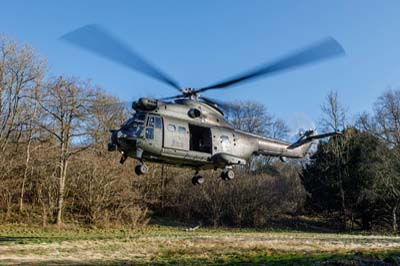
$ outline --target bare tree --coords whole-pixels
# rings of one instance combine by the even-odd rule
[[[0,150],[4,152],[12,137],[15,141],[20,135],[18,131],[29,116],[22,108],[24,100],[21,96],[29,94],[31,90],[41,84],[43,78],[45,67],[44,63],[36,57],[32,50],[26,46],[19,47],[12,41],[7,40],[5,37],[1,37],[0,42]]]
[[[377,133],[384,137],[386,142],[391,145],[396,146],[400,145],[400,90],[395,91],[388,91],[378,98],[378,100],[375,104],[375,120],[377,124]]]
[[[28,112],[28,116],[25,127],[26,128],[25,153],[26,153],[25,158],[25,163],[23,176],[21,186],[19,204],[19,211],[22,212],[23,208],[25,189],[26,183],[30,169],[31,153],[32,145],[34,140],[34,136],[38,133],[36,125],[37,114],[38,108],[38,102],[40,99],[40,89],[42,89],[38,86],[32,90],[31,94],[33,94],[32,102],[28,102],[27,106],[25,107],[25,111]]]
[[[347,214],[346,207],[346,198],[345,191],[343,185],[344,178],[347,173],[344,166],[348,158],[344,152],[348,141],[345,140],[348,139],[348,135],[344,134],[341,140],[335,138],[331,143],[330,149],[335,156],[335,162],[333,162],[336,166],[337,180],[336,180],[339,191],[341,203],[341,215],[342,225],[343,229],[346,229]],[[333,131],[337,132],[345,129],[346,123],[346,109],[341,105],[339,101],[337,92],[331,91],[327,96],[325,104],[320,107],[324,115],[321,122],[323,127],[324,127],[324,131]]]
[[[23,176],[21,181],[18,174],[12,178],[11,184],[16,188],[19,181],[20,185],[19,209],[22,210],[25,185],[28,176],[31,149],[34,127],[33,119],[36,112],[36,107],[32,107],[32,101],[29,99],[40,90],[45,70],[45,66],[44,61],[37,57],[33,51],[26,45],[22,46],[17,45],[14,41],[10,40],[5,37],[1,37],[0,40],[0,150],[3,156],[0,167],[5,166],[11,170],[9,163],[18,168],[20,160],[25,161]],[[25,158],[22,160],[23,151],[19,150],[20,145],[25,149]],[[7,175],[6,171],[1,171],[3,176],[3,183]],[[19,160],[14,163],[11,162],[15,160]]]
[[[58,144],[58,192],[57,209],[56,224],[62,225],[62,214],[64,198],[65,183],[67,175],[68,164],[71,157],[76,154],[89,147],[90,143],[87,142],[88,131],[87,124],[89,115],[88,108],[93,100],[95,94],[90,87],[90,83],[72,79],[68,80],[61,77],[49,82],[46,88],[46,95],[39,104],[45,115],[41,119],[40,126],[52,136]]]
[[[225,110],[225,114],[227,118],[232,124],[235,128],[249,132],[257,134],[265,135],[269,134],[269,127],[271,127],[273,123],[273,117],[267,111],[264,105],[255,102],[245,101],[235,101],[226,105]]]
[[[88,132],[90,135],[91,141],[96,147],[98,151],[106,151],[106,146],[109,141],[109,130],[112,129],[119,128],[122,123],[128,118],[129,112],[124,104],[120,103],[117,98],[108,95],[100,89],[95,89],[95,96],[93,100],[88,107],[89,109]]]
[[[322,126],[325,131],[339,131],[343,130],[346,126],[346,108],[343,107],[339,101],[337,91],[330,91],[326,98],[326,102],[321,106],[321,109],[324,115],[324,116],[321,122]]]

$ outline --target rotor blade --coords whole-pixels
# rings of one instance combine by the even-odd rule
[[[328,38],[304,49],[294,53],[275,62],[271,64],[267,64],[256,68],[227,80],[207,87],[201,88],[195,92],[202,92],[207,90],[214,89],[224,88],[238,83],[270,74],[276,73],[287,70],[313,63],[336,56],[343,55],[345,52],[343,48],[334,38]]]
[[[206,97],[202,96],[198,97],[203,100],[207,103],[218,106],[219,107],[224,108],[228,105],[227,104],[221,101]]]
[[[62,36],[61,39],[92,52],[103,57],[123,65],[140,72],[165,83],[177,89],[181,88],[180,87],[177,82],[153,66],[140,56],[131,50],[127,45],[120,41],[104,29],[97,25],[87,25],[77,29]]]

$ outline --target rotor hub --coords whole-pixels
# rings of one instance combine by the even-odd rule
[[[191,99],[196,99],[200,97],[200,95],[196,90],[195,88],[183,88],[181,89],[180,89],[182,93],[185,97],[187,97]]]

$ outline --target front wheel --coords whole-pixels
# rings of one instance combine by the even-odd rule
[[[195,185],[200,185],[204,183],[204,178],[202,176],[196,175],[192,177],[192,184]]]
[[[141,165],[137,165],[135,168],[135,171],[136,175],[143,175],[148,173],[148,167],[146,165],[142,164]]]
[[[233,170],[229,169],[224,171],[221,173],[221,178],[225,181],[226,181],[234,179],[235,175]]]

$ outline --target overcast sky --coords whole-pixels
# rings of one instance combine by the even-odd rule
[[[400,54],[400,1],[295,1],[291,0],[267,1],[170,1],[166,0],[152,1],[13,1],[2,1],[0,20],[0,32],[22,43],[28,44],[47,60],[51,75],[77,76],[86,79],[90,79],[110,93],[124,100],[132,100],[141,96],[169,96],[177,93],[172,88],[126,68],[69,45],[59,40],[60,36],[83,25],[97,23],[109,30],[186,87],[201,87],[224,79],[239,72],[277,58],[328,36],[332,36],[342,44],[346,51],[345,57],[243,84],[229,89],[210,91],[208,96],[224,100],[255,100],[265,104],[270,112],[283,119],[294,129],[301,126],[306,127],[318,122],[321,116],[320,106],[330,90],[337,90],[344,105],[348,107],[351,115],[370,110],[377,97],[389,88],[399,88]]]

